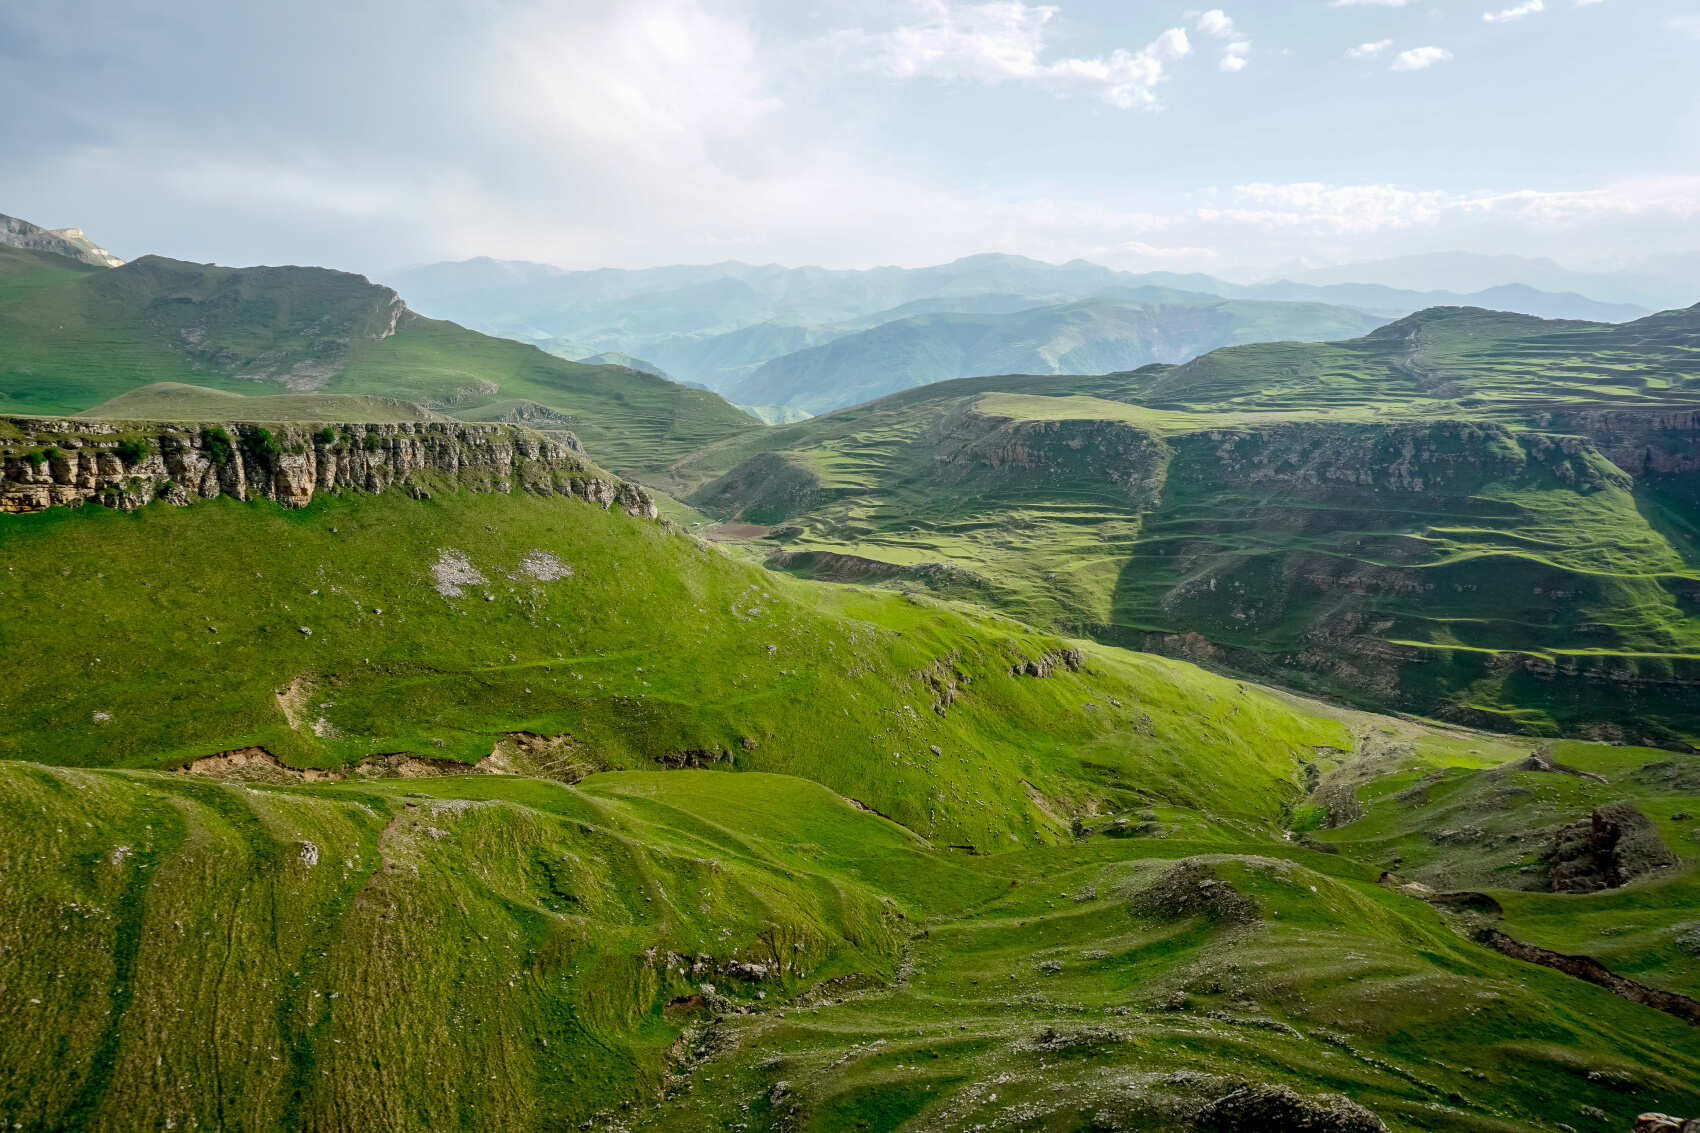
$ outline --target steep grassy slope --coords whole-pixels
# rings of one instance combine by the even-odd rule
[[[217,752],[258,746],[296,767],[339,768],[376,754],[404,751],[473,764],[513,731],[560,738],[556,748],[577,771],[711,763],[809,776],[939,840],[980,845],[1059,837],[1074,809],[1121,808],[1165,792],[1252,822],[1291,790],[1294,754],[1333,735],[1232,684],[1169,663],[1109,657],[1047,679],[1011,675],[1011,668],[1066,648],[1061,641],[999,618],[966,616],[896,595],[804,585],[741,563],[655,524],[563,498],[445,493],[425,501],[394,494],[316,498],[300,511],[222,499],[179,509],[156,503],[129,517],[94,507],[10,517],[0,527],[0,601],[7,611],[0,660],[16,676],[0,694],[0,756],[91,766],[168,767]],[[1214,771],[1216,742],[1253,754],[1262,778],[1250,777],[1243,757]]]
[[[669,486],[709,513],[758,525],[778,566],[819,577],[911,583],[1009,610],[1019,617],[1397,707],[1546,732],[1591,725],[1608,734],[1679,743],[1700,739],[1700,566],[1694,533],[1700,494],[1700,311],[1671,312],[1620,327],[1560,324],[1483,311],[1436,311],[1347,343],[1258,345],[1219,351],[1186,365],[1089,378],[991,378],[940,384],[712,448],[672,468]]]
[[[712,441],[759,429],[760,424],[714,395],[623,367],[580,365],[514,342],[495,339],[409,313],[394,292],[357,276],[312,268],[225,268],[147,257],[108,271],[44,253],[0,247],[0,412],[76,414],[157,383],[181,383],[243,394],[340,393],[409,401],[468,419],[528,419],[526,406],[542,404],[619,473],[642,475]],[[172,416],[194,416],[187,407]]]

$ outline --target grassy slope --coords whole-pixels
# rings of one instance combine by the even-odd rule
[[[132,390],[79,413],[78,417],[126,421],[208,421],[229,420],[302,423],[327,422],[397,423],[406,421],[445,420],[444,416],[413,403],[385,397],[336,394],[243,394],[181,383],[162,382]]]
[[[704,445],[762,426],[712,394],[621,367],[580,365],[512,341],[488,338],[455,325],[404,314],[395,333],[382,338],[393,294],[356,276],[310,268],[228,269],[149,257],[117,269],[97,269],[46,254],[0,247],[0,413],[75,414],[163,381],[238,393],[272,395],[295,392],[303,380],[327,392],[416,401],[470,420],[519,399],[536,401],[564,414],[598,460],[626,475],[644,475]],[[279,403],[254,412],[279,411]]]
[[[531,346],[476,334],[451,323],[415,318],[382,341],[361,344],[346,369],[329,387],[333,391],[405,398],[439,406],[451,414],[471,420],[482,419],[481,410],[515,398],[532,400],[563,413],[592,456],[622,475],[646,477],[696,449],[742,433],[760,431],[761,424],[708,391],[678,385],[655,376],[617,366],[588,366],[559,359]]]
[[[646,767],[692,752],[728,753],[738,767],[807,775],[941,840],[980,844],[1056,837],[1060,826],[1032,797],[1121,807],[1165,791],[1226,814],[1257,815],[1290,788],[1295,753],[1333,733],[1275,710],[1265,698],[1176,664],[1108,655],[1087,674],[1042,680],[1009,676],[1010,666],[1061,644],[999,617],[971,617],[888,593],[817,587],[772,575],[649,523],[562,499],[461,494],[420,501],[397,495],[318,500],[300,512],[220,500],[180,510],[158,504],[130,517],[94,508],[9,518],[0,528],[0,601],[8,613],[0,660],[15,676],[0,696],[8,721],[0,756],[97,766],[166,767],[200,755],[256,744],[298,766],[334,767],[376,752],[411,751],[476,762],[505,731],[570,734],[597,767]],[[443,550],[461,551],[490,582],[448,599],[432,588],[432,568]],[[547,551],[572,566],[573,577],[541,583],[520,566],[532,551]],[[1255,753],[1262,777],[1248,782],[1243,763],[1216,772],[1215,744]],[[935,713],[928,669],[962,686],[945,716]],[[277,694],[295,688],[293,727]],[[1143,711],[1153,719],[1144,732],[1127,727]]]
[[[1640,1110],[1692,1111],[1700,1103],[1691,1027],[1555,973],[1520,965],[1464,941],[1429,906],[1375,885],[1372,867],[1166,812],[1166,835],[955,856],[795,778],[714,772],[610,773],[570,786],[498,777],[255,789],[164,775],[0,765],[0,799],[15,818],[4,850],[0,908],[10,926],[0,972],[22,1008],[0,1040],[0,1111],[23,1128],[127,1128],[137,1110],[190,1127],[385,1129],[558,1128],[657,1094],[677,1058],[702,1058],[662,1103],[625,1116],[635,1128],[963,1128],[1019,1116],[1044,1127],[1164,1127],[1168,1099],[1203,1101],[1249,1079],[1351,1094],[1397,1129],[1618,1129]],[[1193,855],[1250,904],[1250,916],[1224,920],[1130,901],[1176,859]],[[728,973],[732,961],[770,963],[778,955],[784,974],[754,983]]]

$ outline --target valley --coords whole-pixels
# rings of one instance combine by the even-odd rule
[[[1700,1113],[1700,824],[1694,308],[1609,325],[1449,307],[1355,322],[1337,342],[1255,342],[1113,373],[976,376],[924,385],[787,424],[765,425],[718,396],[612,360],[581,363],[416,314],[391,288],[320,268],[225,269],[148,257],[107,269],[36,249],[0,250],[0,801],[12,823],[0,846],[0,1118],[13,1128],[362,1130],[481,1129],[1627,1130],[1641,1112]]]

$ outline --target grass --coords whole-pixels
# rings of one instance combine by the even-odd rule
[[[1648,1108],[1687,1113],[1700,1105],[1690,1027],[1559,974],[1516,964],[1457,936],[1430,907],[1373,884],[1373,871],[1349,858],[1184,822],[1165,837],[1110,838],[975,857],[952,853],[795,777],[701,771],[603,773],[573,786],[500,776],[257,788],[147,772],[0,765],[0,798],[14,817],[4,849],[5,981],[19,1008],[0,1041],[0,1109],[18,1128],[120,1127],[141,1111],[184,1127],[547,1128],[587,1121],[666,1129],[963,1127],[1019,1119],[1044,1127],[1153,1126],[1248,1079],[1353,1096],[1398,1129],[1615,1129]],[[1183,860],[1239,901],[1234,920],[1140,897]],[[764,964],[774,975],[742,979],[734,964]]]
[[[885,592],[820,587],[775,576],[659,526],[567,499],[446,492],[426,501],[395,494],[320,498],[298,512],[222,499],[180,509],[158,503],[129,516],[94,508],[10,517],[0,531],[0,600],[7,612],[0,658],[17,676],[0,696],[7,727],[0,756],[87,766],[169,767],[209,753],[256,745],[299,767],[337,767],[379,752],[412,751],[474,763],[506,732],[568,735],[601,767],[705,760],[814,778],[939,840],[979,845],[1056,838],[1068,825],[1033,797],[1120,808],[1167,795],[1251,820],[1277,812],[1292,783],[1293,754],[1333,733],[1279,708],[1261,694],[1173,663],[1095,654],[1087,674],[1059,681],[1010,676],[1011,666],[1064,644],[1001,618]],[[435,589],[433,570],[446,551],[462,553],[486,581],[449,598]],[[572,566],[572,577],[542,582],[522,565],[539,550]],[[1113,790],[1087,764],[1123,769]],[[1249,756],[1221,764],[1217,744]]]
[[[391,398],[338,394],[245,394],[178,383],[164,382],[136,389],[76,414],[79,418],[130,421],[162,421],[229,420],[300,423],[343,421],[381,424],[446,419],[440,414],[411,403]]]

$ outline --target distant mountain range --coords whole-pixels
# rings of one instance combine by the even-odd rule
[[[1226,300],[1148,288],[1148,300],[1097,298],[1003,314],[916,314],[770,359],[724,392],[738,404],[788,405],[817,414],[937,381],[990,374],[1102,373],[1129,370],[1154,362],[1182,362],[1224,345],[1272,339],[1314,341],[1357,337],[1387,321],[1379,316],[1323,304]]]
[[[730,263],[568,272],[542,264],[481,259],[428,265],[392,273],[391,282],[415,308],[492,334],[532,342],[568,358],[631,358],[630,364],[726,394],[738,403],[823,411],[934,380],[990,373],[1125,369],[1155,361],[1178,362],[1221,346],[1257,340],[1317,340],[1358,335],[1381,323],[1433,306],[1476,306],[1552,318],[1619,323],[1649,314],[1649,307],[1503,281],[1474,291],[1405,289],[1372,279],[1344,282],[1328,277],[1240,285],[1197,274],[1120,272],[1081,260],[1057,265],[1017,256],[986,253],[923,269],[881,268],[853,271]]]
[[[1566,268],[1550,259],[1462,252],[1437,252],[1288,273],[1291,281],[1311,285],[1367,284],[1398,289],[1466,292],[1491,291],[1513,282],[1544,291],[1578,294],[1611,303],[1658,309],[1685,307],[1700,299],[1700,252],[1681,253],[1644,260],[1625,271],[1579,271]],[[1596,314],[1562,315],[1523,310],[1544,317],[1581,317],[1604,321],[1625,321]]]

